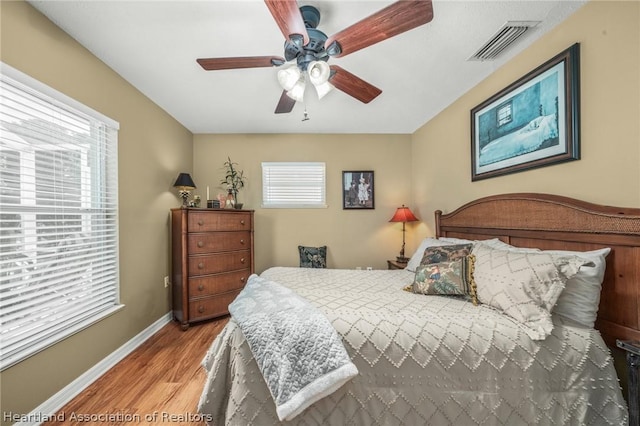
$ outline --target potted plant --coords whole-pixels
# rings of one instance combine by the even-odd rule
[[[224,164],[226,171],[225,179],[220,182],[226,185],[227,189],[231,192],[235,201],[235,208],[241,208],[243,203],[238,203],[238,193],[240,189],[244,187],[245,183],[245,179],[243,175],[243,171],[237,168],[238,165],[239,164],[231,161],[230,156]]]

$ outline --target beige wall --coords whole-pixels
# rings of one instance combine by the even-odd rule
[[[194,135],[194,178],[200,194],[205,198],[207,184],[212,195],[224,190],[219,184],[224,175],[223,164],[228,156],[240,165],[247,178],[246,188],[241,191],[239,198],[246,208],[255,210],[256,271],[260,272],[271,266],[298,266],[297,245],[328,245],[328,266],[334,268],[350,268],[371,266],[375,268],[386,268],[386,259],[394,258],[400,250],[402,239],[401,225],[388,223],[397,206],[410,203],[411,184],[409,168],[410,167],[410,135],[331,135],[283,134],[279,135]],[[262,191],[261,165],[262,161],[320,161],[326,163],[327,197],[328,209],[261,209]],[[342,210],[342,170],[374,170],[375,210]]]
[[[1,1],[0,5],[1,23],[1,60],[6,63],[119,122],[119,186],[120,296],[125,308],[95,325],[0,373],[1,387],[1,406],[3,412],[28,413],[170,310],[169,290],[163,287],[163,277],[169,274],[168,209],[180,204],[172,185],[179,171],[190,171],[192,167],[192,134],[24,1]]]
[[[413,202],[421,216],[430,219],[417,229],[417,238],[433,234],[433,210],[438,209],[449,212],[462,204],[482,196],[512,192],[538,192],[559,194],[601,204],[640,208],[640,2],[593,1],[587,4],[568,19],[463,96],[413,134],[413,164],[412,168]],[[580,42],[581,70],[581,160],[474,182],[470,180],[470,110],[508,85],[576,42]]]

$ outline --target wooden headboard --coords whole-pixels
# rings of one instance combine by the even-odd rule
[[[453,237],[471,239],[499,238],[503,241],[515,246],[545,249],[587,251],[605,247],[612,249],[606,260],[606,268],[596,326],[608,344],[615,347],[615,339],[640,339],[640,209],[603,206],[556,195],[527,193],[516,193],[486,197],[468,203],[450,213],[446,214],[439,210],[435,212],[436,237]]]

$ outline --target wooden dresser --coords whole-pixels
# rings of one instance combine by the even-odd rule
[[[244,286],[248,278],[254,271],[253,243],[254,239],[253,210],[234,210],[191,208],[171,209],[172,223],[172,297],[174,318],[181,323],[184,331],[192,323],[228,314],[228,306]]]

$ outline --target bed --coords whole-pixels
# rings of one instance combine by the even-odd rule
[[[638,308],[640,268],[640,209],[605,207],[554,195],[536,194],[509,194],[478,199],[447,214],[436,211],[436,235],[438,244],[453,245],[471,241],[475,260],[474,273],[493,271],[481,261],[488,255],[520,256],[529,260],[552,256],[555,262],[562,257],[565,266],[580,261],[579,269],[595,266],[586,256],[568,255],[564,252],[608,252],[597,314],[592,311],[595,329],[565,314],[550,313],[551,327],[531,327],[492,305],[471,303],[468,296],[431,296],[407,291],[415,286],[416,272],[407,269],[367,271],[273,267],[256,278],[256,297],[235,302],[248,313],[248,321],[233,316],[202,361],[208,377],[199,402],[199,411],[209,424],[252,425],[288,424],[301,425],[428,425],[628,424],[628,412],[607,345],[615,345],[615,339],[640,339]],[[298,386],[302,393],[312,387],[306,381],[273,383],[273,372],[290,379],[291,358],[286,368],[273,367],[273,351],[292,352],[277,343],[290,341],[291,330],[284,332],[270,321],[293,312],[292,322],[299,321],[297,329],[314,331],[318,320],[306,320],[305,312],[319,311],[338,335],[349,360],[358,370],[332,388],[284,415],[279,400],[282,391]],[[254,355],[255,342],[273,331],[279,338],[266,355]],[[570,306],[574,298],[566,288],[562,293]],[[312,339],[310,353],[323,353]],[[474,298],[487,290],[479,281]],[[256,311],[261,305],[270,306],[266,315]],[[246,321],[258,327],[257,332],[246,328]],[[532,252],[517,247],[540,249]]]

